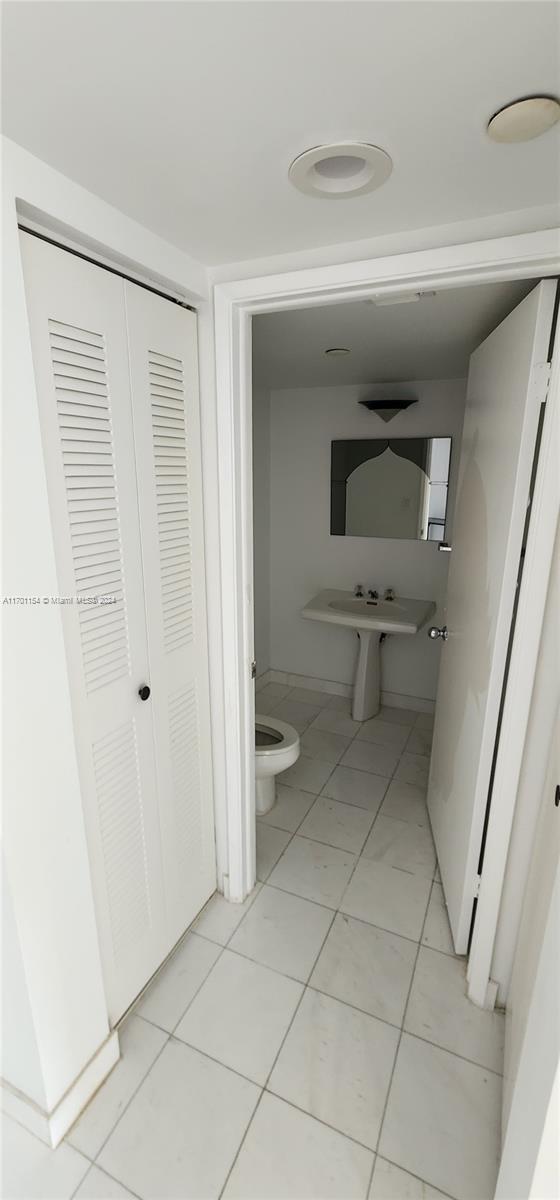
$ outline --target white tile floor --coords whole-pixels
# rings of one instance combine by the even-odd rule
[[[213,896],[176,953],[121,1030],[122,1059],[61,1146],[54,1152],[6,1118],[4,1131],[3,1200],[210,1200],[221,1196],[230,1200],[491,1200],[497,1170],[503,1038],[503,1016],[475,1008],[465,997],[465,963],[454,956],[425,802],[431,719],[408,710],[386,709],[362,726],[351,721],[348,702],[317,692],[271,684],[258,694],[258,709],[294,722],[302,734],[302,757],[279,781],[277,806],[257,823],[258,885],[242,907]]]

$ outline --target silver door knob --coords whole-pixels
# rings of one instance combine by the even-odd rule
[[[448,639],[448,630],[446,625],[440,628],[434,626],[430,628],[428,632],[428,636],[433,640],[441,639],[445,641]]]

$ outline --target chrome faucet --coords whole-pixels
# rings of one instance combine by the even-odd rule
[[[379,598],[379,594],[377,590],[368,589],[368,596],[369,596],[371,600],[376,600]]]

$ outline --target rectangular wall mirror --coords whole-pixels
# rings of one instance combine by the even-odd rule
[[[440,541],[445,540],[445,527],[452,439],[448,437],[428,438],[394,438],[337,440],[331,443],[331,535],[339,535]]]

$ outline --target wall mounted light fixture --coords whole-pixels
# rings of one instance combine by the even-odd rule
[[[375,412],[386,422],[390,421],[398,412],[406,410],[412,405],[418,402],[416,398],[400,399],[395,398],[391,399],[385,399],[367,398],[359,401],[359,404],[371,411]]]

